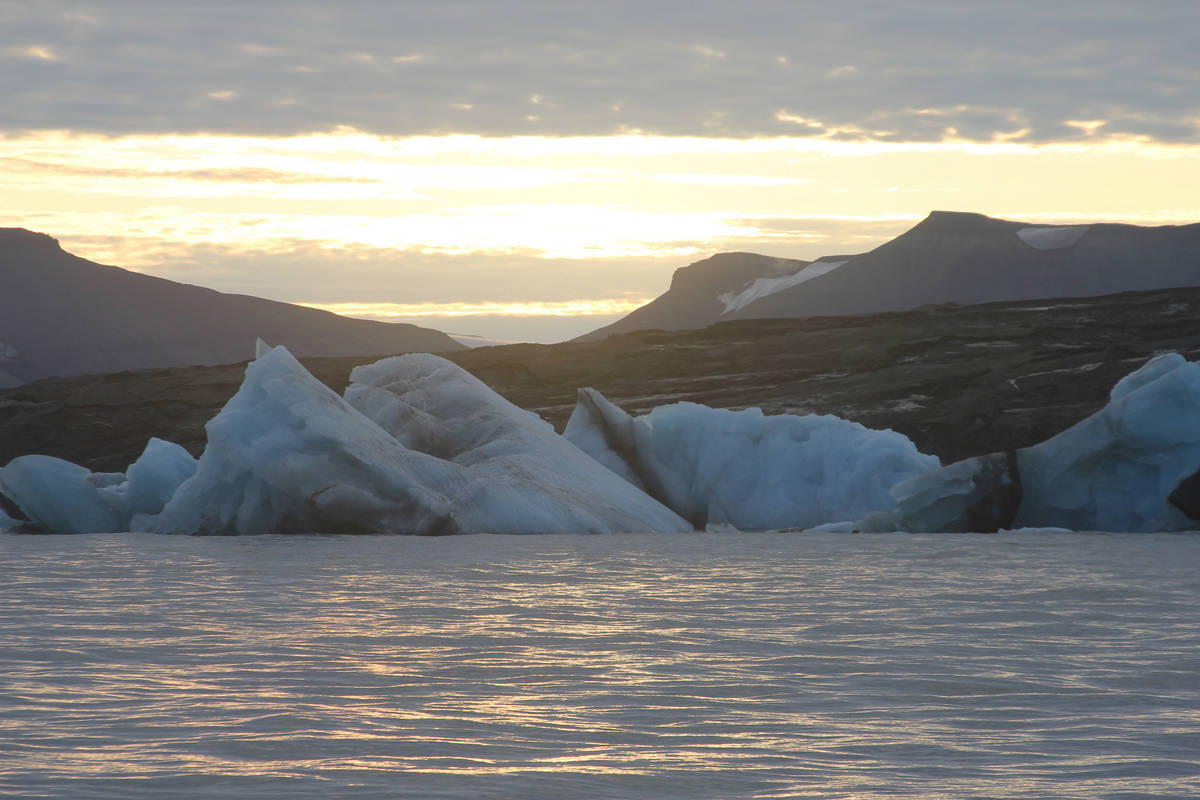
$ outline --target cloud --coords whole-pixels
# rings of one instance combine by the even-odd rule
[[[29,45],[27,46],[14,46],[5,48],[4,52],[8,57],[25,58],[46,61],[55,61],[59,60],[59,56],[52,50],[46,47],[35,45]]]
[[[1193,46],[1200,6],[1186,1],[1143,4],[1114,0],[991,3],[924,2],[839,4],[770,0],[735,5],[721,0],[626,0],[602,4],[452,0],[388,4],[358,0],[337,4],[307,0],[196,4],[111,0],[82,13],[70,2],[11,4],[0,37],[0,87],[7,129],[62,129],[97,132],[223,132],[282,136],[348,126],[387,137],[456,132],[490,135],[600,135],[618,132],[746,137],[798,134],[793,118],[816,121],[817,136],[896,141],[974,140],[1065,141],[1098,136],[1147,137],[1167,142],[1195,141],[1200,133],[1200,49]],[[1094,133],[1069,123],[1104,120]]]
[[[64,249],[89,260],[128,268],[134,265],[139,272],[228,292],[249,294],[286,301],[326,305],[334,303],[374,304],[566,304],[589,298],[620,303],[652,297],[666,290],[672,270],[701,256],[592,259],[541,258],[524,251],[460,254],[281,239],[270,249],[233,244],[193,243],[142,237],[75,234],[58,236]]]
[[[225,183],[263,183],[293,185],[355,183],[376,184],[381,182],[374,178],[334,175],[326,175],[251,167],[233,168],[209,168],[166,170],[129,167],[104,167],[75,164],[66,164],[0,156],[0,171],[7,173],[19,172],[40,175],[111,178],[144,180],[158,178]]]

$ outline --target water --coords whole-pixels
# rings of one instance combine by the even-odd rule
[[[718,535],[186,538],[129,534],[68,537],[0,536],[0,795],[7,797],[134,798],[725,798],[758,797],[1091,798],[1200,796],[1200,535],[1031,534],[941,536],[798,534]]]

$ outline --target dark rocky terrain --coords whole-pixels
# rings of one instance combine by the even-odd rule
[[[465,348],[439,331],[406,324],[393,324],[346,318],[325,311],[243,295],[228,294],[97,264],[67,253],[50,236],[14,228],[0,228],[0,387],[9,387],[45,377],[105,373],[122,370],[183,365],[229,363],[252,353],[256,337],[287,345],[297,356],[371,355],[405,350],[450,351]]]
[[[945,461],[1036,444],[1102,407],[1114,382],[1154,354],[1176,350],[1192,360],[1200,356],[1200,289],[1177,289],[1090,298],[967,306],[945,305],[871,315],[734,321],[692,331],[647,331],[610,337],[604,341],[493,347],[447,354],[519,406],[534,410],[561,430],[574,405],[577,386],[592,386],[633,414],[661,404],[684,400],[725,408],[761,407],[768,413],[834,413],[876,428],[891,427],[911,437],[923,451],[936,454]],[[42,381],[0,392],[0,465],[18,455],[37,452],[63,457],[97,470],[122,470],[138,455],[150,435],[173,440],[199,455],[205,443],[203,425],[239,387],[243,365],[178,368]],[[369,358],[312,358],[303,360],[319,379],[341,392],[353,366]]]
[[[840,263],[835,269],[770,293],[728,309],[721,295],[731,299],[758,280],[797,273],[809,263],[741,253],[721,254],[677,270],[668,291],[615,323],[580,337],[581,341],[597,340],[609,334],[647,328],[677,330],[737,319],[820,316],[909,310],[923,305],[946,303],[972,304],[1044,298],[1100,296],[1117,292],[1200,286],[1200,224],[1151,227],[1117,224],[1058,226],[1000,220],[973,213],[935,211],[913,228],[870,252],[852,256],[825,256],[819,261]]]

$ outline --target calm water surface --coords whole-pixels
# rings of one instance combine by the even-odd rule
[[[1115,798],[1200,797],[1200,535],[1021,534],[950,536],[796,534],[718,535],[187,538],[129,534],[67,537],[0,536],[0,797],[147,798],[738,798],[742,797]]]

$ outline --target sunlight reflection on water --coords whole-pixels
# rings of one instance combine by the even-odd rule
[[[1191,796],[1200,792],[1200,575],[1200,537],[1188,535],[718,535],[188,538],[132,535],[0,538],[0,795],[28,797],[837,797],[1016,797]]]

